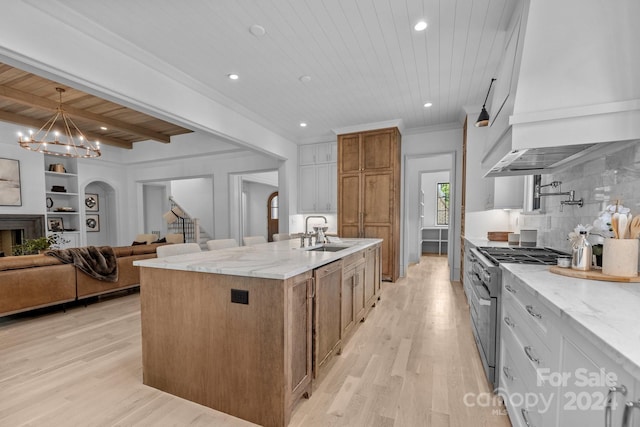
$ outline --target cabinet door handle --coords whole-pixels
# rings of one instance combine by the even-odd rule
[[[309,297],[309,299],[314,299],[316,295],[316,282],[315,278],[311,278],[311,294]]]
[[[516,324],[511,320],[509,316],[505,316],[504,319],[504,321],[509,327],[514,328],[515,328]]]
[[[533,427],[533,426],[530,422],[528,415],[528,411],[526,409],[522,408],[521,410],[521,414],[524,421],[527,427]]]
[[[639,409],[640,409],[640,400],[638,401],[630,401],[626,402],[625,407],[624,413],[623,414],[622,427],[630,427],[631,412],[634,408]]]
[[[533,348],[530,346],[526,346],[524,347],[523,348],[525,353],[530,360],[535,363],[539,365],[540,363],[540,359],[533,356]]]
[[[505,376],[509,381],[513,381],[514,379],[513,375],[511,375],[510,370],[507,366],[504,366],[503,368],[503,372]]]
[[[533,317],[538,319],[542,319],[542,315],[538,313],[535,311],[533,306],[529,305],[527,305],[526,308],[527,312]]]
[[[627,392],[626,386],[622,385],[620,386],[614,386],[609,388],[606,402],[605,411],[605,427],[611,427],[612,417],[612,405],[614,396],[616,392],[622,393],[621,394],[626,397]]]
[[[505,287],[506,290],[513,294],[516,294],[517,292],[517,290],[512,287],[508,284],[506,284]]]

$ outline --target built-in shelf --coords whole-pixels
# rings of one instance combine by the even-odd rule
[[[448,228],[444,227],[421,227],[421,245],[422,253],[436,253],[440,255],[448,253]]]
[[[80,224],[80,208],[78,188],[77,162],[75,159],[48,155],[44,155],[46,210],[45,217],[46,221],[45,226],[48,234],[59,234],[59,248],[77,247],[81,245]],[[53,171],[54,165],[62,165],[64,172]],[[66,191],[51,191],[55,187],[61,187]],[[64,211],[56,211],[56,208],[64,208],[62,207],[73,209]]]

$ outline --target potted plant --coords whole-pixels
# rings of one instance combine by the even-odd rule
[[[22,255],[37,254],[49,249],[58,247],[62,244],[68,242],[59,234],[50,234],[52,235],[29,239],[25,239],[22,244],[14,246],[12,251],[13,255]]]

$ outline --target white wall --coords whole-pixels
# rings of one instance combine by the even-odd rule
[[[421,173],[421,189],[424,194],[424,205],[423,216],[424,214],[422,225],[432,227],[437,225],[437,183],[447,183],[450,179],[450,171],[440,171],[442,172]]]
[[[168,187],[171,183],[165,182],[160,183],[149,183],[143,185],[144,215],[144,224],[143,228],[139,230],[139,234],[146,234],[155,231],[160,231],[160,237],[166,236],[167,231],[167,224],[162,215],[169,210],[170,206],[168,199]]]
[[[269,197],[273,192],[278,191],[277,187],[249,181],[243,181],[243,189],[245,205],[243,209],[245,221],[244,228],[244,236],[252,236],[259,235],[264,236],[268,241],[267,216],[267,202]]]
[[[44,164],[43,155],[30,152],[20,147],[17,142],[17,131],[21,129],[19,126],[0,122],[0,157],[10,159],[14,159],[20,161],[21,194],[22,206],[0,206],[0,214],[33,214],[44,215],[45,207],[45,193]]]
[[[171,181],[170,193],[178,204],[193,218],[198,218],[202,229],[206,231],[210,236],[214,236],[214,202],[213,177],[211,177],[176,180]]]

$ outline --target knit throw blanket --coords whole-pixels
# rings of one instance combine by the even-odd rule
[[[91,246],[86,247],[64,249],[58,250],[48,250],[45,254],[56,258],[66,264],[72,264],[77,268],[94,279],[110,282],[117,282],[118,278],[118,269],[116,257],[112,247],[108,246],[97,247]]]

